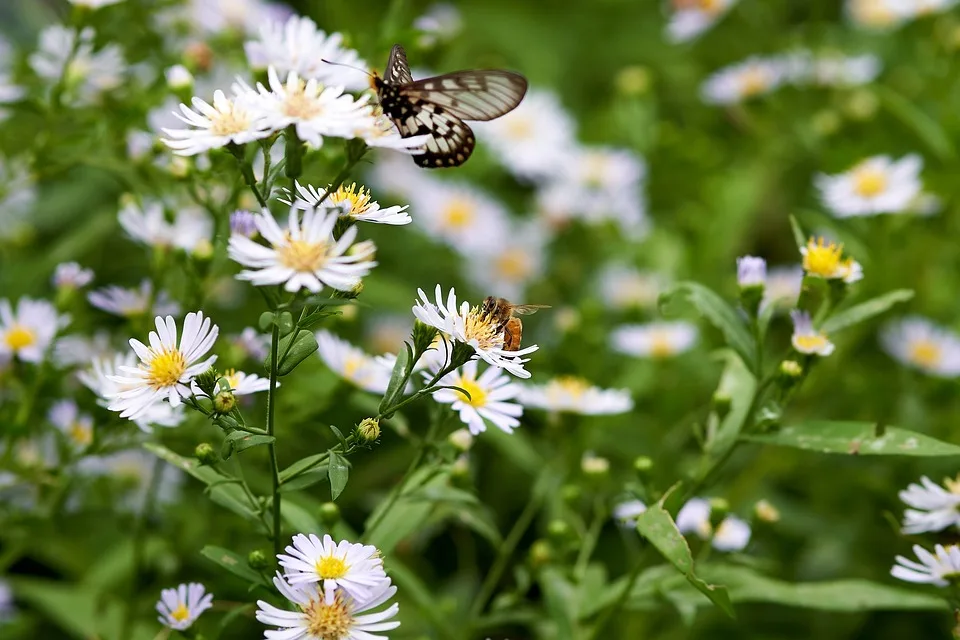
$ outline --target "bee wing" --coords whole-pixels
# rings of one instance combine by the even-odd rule
[[[521,304],[519,305],[513,305],[512,309],[513,313],[520,315],[529,315],[535,313],[538,309],[550,308],[550,305],[526,304]]]

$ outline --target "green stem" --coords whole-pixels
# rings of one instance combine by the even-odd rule
[[[279,468],[276,450],[276,440],[268,443],[272,480],[272,500],[273,520],[272,535],[275,554],[280,554],[282,548],[280,532],[281,506]],[[279,326],[274,322],[271,338],[271,352],[270,383],[267,400],[267,434],[275,437],[275,419],[278,361],[279,337]]]
[[[261,193],[257,186],[257,182],[253,172],[251,163],[246,160],[242,147],[231,143],[227,148],[232,155],[236,158],[245,182],[251,190],[262,208],[267,208],[267,201]]]
[[[604,523],[605,523],[607,515],[599,498],[595,501],[594,508],[594,516],[589,528],[583,538],[574,566],[573,575],[578,581],[582,579],[585,574],[590,559],[598,541]]]
[[[624,587],[614,603],[601,615],[589,636],[587,640],[597,640],[601,635],[607,625],[623,607],[628,599],[632,590],[642,572],[644,556],[649,546],[646,546],[637,559]]]
[[[132,534],[133,555],[129,590],[125,595],[126,604],[119,638],[130,638],[136,610],[136,594],[138,590],[142,561],[145,524],[155,503],[165,463],[162,459],[158,458],[154,461],[147,490],[142,508],[134,523]]]

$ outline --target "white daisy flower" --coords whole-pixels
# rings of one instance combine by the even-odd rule
[[[495,293],[499,296],[512,300],[522,299],[524,290],[528,284],[542,274],[546,258],[545,251],[546,245],[550,238],[548,231],[539,220],[533,220],[523,223],[514,223],[509,225],[510,230],[498,246],[466,256],[468,264],[467,273],[478,289]]]
[[[292,16],[285,22],[268,22],[260,27],[258,40],[247,41],[243,46],[252,69],[261,70],[273,67],[279,75],[285,76],[292,72],[305,79],[314,79],[328,85],[341,86],[350,91],[361,91],[368,88],[368,80],[364,70],[368,67],[356,51],[342,47],[343,36],[338,33],[327,34],[318,28],[315,22],[307,17]]]
[[[767,268],[766,261],[762,258],[751,256],[743,256],[737,258],[737,279],[739,288],[756,287],[764,287],[766,282],[766,272]]]
[[[867,158],[846,172],[834,175],[820,174],[814,179],[824,206],[837,218],[873,215],[884,213],[900,213],[908,211],[910,206],[922,191],[920,174],[924,162],[917,154],[910,154],[896,161],[884,155]]]
[[[281,82],[276,70],[271,66],[268,71],[269,90],[261,84],[256,85],[259,92],[256,107],[271,131],[280,131],[291,125],[295,127],[297,137],[314,148],[322,147],[324,136],[353,138],[355,130],[365,128],[372,113],[368,103],[369,93],[358,99],[344,92],[343,86],[326,86],[315,79],[302,80],[296,72],[290,72],[285,83]]]
[[[762,58],[754,56],[744,61],[724,68],[711,75],[701,86],[701,98],[709,104],[724,105],[736,104],[751,98],[769,93],[778,88],[784,81],[784,69],[779,60]]]
[[[418,155],[425,152],[424,144],[432,135],[426,134],[403,137],[392,121],[376,109],[366,121],[359,121],[357,127],[353,131],[353,137],[361,138],[370,147],[388,149],[410,155]]]
[[[38,76],[52,83],[65,82],[66,95],[74,97],[78,104],[93,104],[103,92],[111,91],[122,84],[127,66],[119,46],[110,44],[95,52],[93,47],[94,30],[88,26],[78,34],[75,30],[59,25],[53,25],[45,28],[40,34],[38,48],[29,58],[30,65]]]
[[[728,515],[720,524],[714,533],[711,543],[714,548],[720,551],[729,552],[735,552],[744,549],[748,544],[752,534],[751,528],[748,523],[733,515]]]
[[[739,551],[745,548],[749,542],[752,533],[748,524],[732,514],[725,517],[715,531],[710,521],[712,509],[708,500],[701,498],[692,498],[679,511],[676,518],[676,524],[679,531],[684,534],[695,533],[702,539],[710,539],[713,547],[720,551],[730,552]]]
[[[634,405],[629,391],[625,389],[602,389],[591,385],[584,379],[572,376],[561,376],[550,380],[547,384],[538,386],[524,385],[518,397],[519,402],[525,406],[543,409],[550,411],[575,413],[583,415],[603,415],[623,413],[631,411]]]
[[[853,56],[842,56],[826,55],[814,59],[811,70],[811,81],[815,84],[821,86],[828,86],[848,87],[864,85],[872,82],[879,76],[883,67],[881,59],[877,55],[867,54]]]
[[[178,155],[192,156],[233,143],[240,145],[270,136],[274,131],[264,114],[254,107],[255,94],[248,87],[237,84],[234,88],[235,98],[229,98],[220,90],[215,91],[212,105],[197,97],[192,98],[193,110],[185,104],[179,104],[182,115],[174,112],[175,116],[191,128],[182,129],[162,128],[163,133],[168,137],[160,139]]]
[[[808,355],[817,355],[823,357],[830,355],[834,350],[834,346],[825,335],[816,330],[813,326],[809,313],[801,310],[793,310],[790,315],[794,325],[794,330],[791,339],[791,343],[797,352]]]
[[[376,202],[371,200],[370,190],[352,183],[348,186],[342,185],[323,199],[329,186],[321,191],[310,185],[305,186],[295,181],[297,196],[293,202],[282,201],[298,209],[309,209],[321,206],[337,209],[341,217],[378,224],[399,225],[409,224],[412,219],[407,211],[408,205],[383,208]]]
[[[172,247],[193,253],[209,247],[213,236],[213,224],[208,214],[198,207],[188,206],[179,208],[172,223],[167,220],[163,203],[151,200],[140,204],[131,199],[121,208],[118,219],[121,226],[133,240],[156,249],[163,249]]]
[[[269,355],[270,338],[253,327],[245,327],[240,334],[236,334],[228,337],[228,341],[239,349],[250,359],[261,362]]]
[[[187,584],[181,584],[175,589],[165,589],[161,591],[161,599],[156,603],[156,608],[160,615],[158,619],[161,624],[175,630],[184,630],[190,627],[197,618],[206,610],[212,607],[213,595],[206,592],[205,586],[197,582]]]
[[[91,9],[97,9],[124,1],[122,0],[67,0],[72,4],[76,6],[85,7]]]
[[[445,375],[437,384],[460,387],[465,390],[470,397],[454,389],[442,389],[433,393],[434,401],[444,404],[450,404],[473,435],[486,431],[488,421],[506,433],[511,433],[520,423],[518,419],[523,414],[523,407],[515,401],[521,390],[500,368],[490,366],[478,377],[478,361],[472,360],[457,370]],[[427,381],[433,378],[432,372],[426,371],[422,374]]]
[[[322,540],[313,534],[296,534],[292,540],[292,544],[285,547],[286,554],[277,555],[280,566],[285,569],[284,579],[292,586],[318,583],[325,596],[326,605],[333,604],[337,588],[356,600],[361,601],[370,598],[382,584],[389,584],[390,579],[386,575],[380,553],[376,547],[342,540],[335,543],[331,535],[324,535]]]
[[[615,263],[606,265],[598,276],[598,287],[603,302],[609,307],[616,309],[627,309],[631,308],[646,309],[656,307],[659,295],[666,289],[667,280],[663,275],[650,271],[642,271],[631,266]]]
[[[264,24],[273,21],[285,19],[291,13],[290,9],[281,4],[258,0],[188,0],[186,10],[177,7],[174,19],[185,23],[190,30],[208,33],[219,33],[230,31],[253,34]]]
[[[921,484],[910,484],[906,490],[898,492],[899,498],[910,507],[904,511],[903,533],[907,535],[941,531],[950,527],[960,528],[960,483],[947,477],[944,482],[945,488],[931,481],[927,476],[920,478]]]
[[[498,321],[483,313],[481,307],[472,307],[464,300],[458,307],[455,290],[451,288],[444,302],[441,286],[437,285],[435,291],[436,304],[432,303],[422,289],[418,289],[419,300],[412,309],[414,316],[423,323],[435,327],[448,339],[467,344],[474,348],[477,356],[493,366],[503,368],[513,375],[522,378],[529,378],[531,374],[524,369],[524,363],[530,360],[522,357],[536,351],[539,347],[534,345],[515,351],[507,351],[503,349],[504,340],[503,331],[498,326]]]
[[[913,583],[930,584],[941,587],[945,587],[960,580],[960,547],[953,545],[946,546],[938,544],[934,546],[934,554],[915,544],[912,549],[920,562],[916,562],[902,556],[896,556],[896,563],[891,570],[891,575],[896,578]]]
[[[613,348],[622,353],[638,357],[667,358],[680,354],[692,348],[698,340],[698,331],[695,325],[682,321],[659,321],[642,324],[623,325],[614,329],[611,337]]]
[[[12,161],[0,156],[0,241],[11,238],[15,238],[27,228],[28,217],[37,198],[37,190],[35,181],[26,164],[20,161]]]
[[[799,265],[792,266],[779,266],[768,269],[765,286],[763,304],[772,304],[784,307],[791,307],[795,306],[800,296],[804,274],[803,268]]]
[[[190,71],[182,64],[177,64],[164,69],[164,76],[167,83],[167,87],[175,91],[191,88],[194,83],[194,77]]]
[[[128,318],[142,315],[151,311],[155,314],[171,315],[179,313],[179,306],[165,291],[161,291],[154,296],[152,283],[148,280],[143,280],[139,289],[129,289],[114,285],[107,286],[88,293],[87,299],[91,305],[113,315]]]
[[[882,30],[897,27],[910,18],[910,5],[913,0],[847,0],[845,6],[846,13],[851,22],[858,26],[870,29]]]
[[[737,0],[696,0],[692,2],[678,3],[671,13],[667,28],[667,36],[670,41],[676,43],[686,42],[697,37],[709,29],[725,15]]]
[[[439,2],[430,6],[426,12],[413,21],[413,28],[420,32],[418,43],[425,48],[431,48],[439,42],[449,42],[460,33],[463,27],[463,18],[458,8],[448,2]]]
[[[487,252],[496,250],[508,234],[508,213],[500,203],[467,183],[441,181],[431,179],[422,181],[421,188],[410,195],[411,207],[418,212],[418,223],[428,235],[445,243],[464,254]]]
[[[87,366],[97,357],[111,357],[114,353],[109,332],[101,330],[96,332],[93,336],[75,335],[67,335],[57,339],[54,345],[53,360],[58,366],[63,368],[81,365]]]
[[[332,602],[328,602],[323,592],[311,584],[291,585],[278,573],[274,580],[275,585],[282,595],[298,606],[298,612],[277,608],[262,600],[258,601],[257,620],[264,624],[274,626],[279,629],[265,631],[265,637],[275,640],[326,640],[334,637],[340,640],[386,640],[387,637],[374,632],[388,631],[398,627],[401,622],[390,620],[397,615],[399,607],[395,602],[382,611],[366,613],[381,606],[396,593],[396,587],[391,585],[389,579],[382,582],[365,599],[356,599],[341,589],[337,589]]]
[[[139,360],[134,352],[127,352],[123,354],[117,353],[96,356],[90,362],[91,368],[77,372],[77,378],[98,397],[98,404],[106,408],[120,392],[128,390],[130,386],[117,383],[114,378],[121,373],[121,367],[127,368],[136,366]],[[170,428],[179,426],[186,418],[183,404],[175,406],[160,399],[145,408],[133,421],[144,433],[151,433],[154,426]]]
[[[86,269],[76,262],[59,263],[55,268],[52,278],[52,285],[58,289],[76,289],[81,288],[92,282],[95,273],[90,269]]]
[[[316,334],[318,345],[318,355],[330,369],[357,387],[376,394],[383,394],[386,390],[392,371],[392,366],[388,368],[382,363],[356,347],[325,330],[320,330]]]
[[[69,316],[58,314],[56,309],[50,302],[23,297],[18,300],[15,311],[7,299],[0,299],[0,362],[14,358],[24,362],[38,363],[44,360],[46,354],[57,333],[70,322]]]
[[[632,528],[636,526],[637,518],[647,510],[647,506],[642,501],[634,499],[619,503],[613,508],[613,515],[617,522],[623,526],[628,528]]]
[[[77,405],[73,400],[65,399],[56,402],[52,405],[48,413],[48,420],[62,432],[74,451],[82,451],[91,445],[94,437],[93,430],[93,420],[91,416],[80,413]]]
[[[108,477],[115,481],[118,488],[121,492],[121,499],[115,503],[117,508],[126,511],[140,512],[151,491],[152,470],[157,457],[150,453],[139,449],[133,449],[118,452],[103,456],[85,456],[78,461],[77,470],[81,475],[93,478],[100,477]],[[183,472],[172,465],[166,464],[161,467],[160,476],[155,493],[155,501],[160,504],[171,504],[177,501],[184,478]]]
[[[880,342],[885,351],[895,359],[902,363],[934,376],[949,378],[960,376],[960,336],[922,317],[910,316],[905,318],[887,323],[880,334]]]
[[[802,263],[803,270],[807,275],[826,279],[840,279],[849,284],[859,281],[863,276],[862,266],[850,257],[843,259],[843,246],[832,242],[827,242],[823,237],[815,238],[811,237],[806,246],[800,249],[803,258]]]
[[[576,149],[574,120],[562,106],[557,95],[551,91],[534,89],[527,92],[519,107],[504,116],[493,120],[472,125],[479,139],[485,143],[511,173],[522,180],[539,181],[557,176],[562,169],[564,162]]]
[[[314,293],[319,293],[325,285],[341,291],[352,290],[377,264],[374,260],[375,245],[369,240],[353,244],[357,234],[357,226],[350,226],[338,240],[332,235],[339,215],[336,210],[329,213],[315,209],[308,209],[301,212],[293,206],[289,213],[287,229],[282,229],[269,211],[265,210],[256,216],[256,225],[262,237],[271,246],[265,246],[241,235],[232,235],[228,244],[228,253],[231,259],[250,269],[242,271],[236,278],[250,281],[256,286],[284,284],[285,291],[295,292],[305,288]]]
[[[201,360],[211,349],[219,333],[219,328],[199,311],[186,314],[182,334],[177,344],[177,326],[172,316],[156,317],[156,332],[151,331],[149,335],[149,347],[136,339],[128,341],[142,363],[138,367],[119,366],[120,374],[110,377],[113,381],[127,387],[114,396],[107,409],[120,412],[120,416],[134,419],[141,415],[156,401],[166,398],[173,407],[179,405],[183,399],[193,395],[189,385],[194,377],[210,368],[216,359],[215,355]]]
[[[234,369],[227,369],[222,375],[220,382],[220,388],[223,390],[228,389],[236,396],[248,395],[259,392],[268,390],[270,386],[270,379],[260,377],[256,374],[248,374],[242,371],[237,371]]]

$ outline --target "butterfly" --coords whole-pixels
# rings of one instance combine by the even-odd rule
[[[489,121],[508,113],[519,105],[527,89],[527,81],[521,74],[504,70],[466,70],[415,81],[413,80],[403,47],[397,44],[391,50],[383,78],[374,75],[373,82],[384,114],[392,120],[403,138],[419,135],[429,135],[424,145],[424,153],[413,156],[415,163],[421,167],[434,168],[459,166],[469,158],[476,144],[474,133],[463,120]]]

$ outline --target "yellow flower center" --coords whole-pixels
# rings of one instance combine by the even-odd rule
[[[675,353],[675,347],[668,333],[657,331],[652,335],[651,340],[650,353],[652,357],[659,358],[669,357]]]
[[[960,494],[960,475],[957,479],[949,478],[945,478],[944,485],[951,493],[956,494]]]
[[[363,357],[348,354],[344,361],[342,375],[345,379],[359,385],[365,381],[366,377],[358,375],[364,368],[366,362]]]
[[[303,609],[307,622],[307,630],[311,637],[321,640],[341,640],[347,638],[354,620],[343,601],[342,597],[338,592],[333,603],[328,606],[322,598],[313,600]]]
[[[454,229],[459,229],[469,226],[473,221],[475,216],[476,210],[475,204],[468,200],[460,198],[452,198],[446,204],[441,213],[441,217],[445,226]]]
[[[278,249],[278,255],[280,263],[298,272],[316,272],[323,267],[326,261],[328,248],[326,243],[322,242],[313,243],[301,240],[290,240],[288,244]]]
[[[502,348],[504,340],[503,330],[498,330],[498,323],[497,319],[486,314],[478,307],[474,307],[464,318],[464,336],[467,343],[474,343],[475,348],[485,350]]]
[[[811,335],[802,335],[793,337],[794,346],[802,353],[813,353],[819,351],[825,347],[828,342],[827,338],[821,334],[813,334]]]
[[[343,577],[347,573],[348,567],[344,560],[331,555],[317,560],[315,566],[318,575],[323,579],[334,579]]]
[[[13,324],[7,331],[4,337],[4,340],[9,348],[13,351],[17,351],[35,344],[36,340],[36,334],[29,328],[19,324]]]
[[[461,378],[456,386],[460,387],[469,393],[469,397],[459,391],[457,392],[462,401],[476,408],[481,408],[487,404],[487,393],[479,385],[475,380],[467,378]]]
[[[936,366],[941,362],[942,352],[940,346],[935,342],[928,340],[915,340],[909,347],[909,358],[911,362],[922,367],[931,368]]]
[[[842,265],[842,246],[832,243],[826,244],[822,237],[815,241],[812,237],[808,242],[803,258],[803,268],[808,274],[825,278],[835,278]]]
[[[559,376],[550,383],[553,388],[564,395],[576,398],[580,397],[589,389],[589,385],[584,379],[574,376]]]
[[[329,196],[329,201],[335,206],[349,205],[348,210],[348,215],[352,216],[356,216],[360,215],[369,209],[371,204],[370,191],[358,186],[353,182],[349,187],[341,186]]]
[[[597,188],[601,188],[604,184],[603,180],[608,168],[608,162],[605,155],[597,153],[588,153],[584,161],[583,174],[585,184],[590,187]]]
[[[770,76],[764,69],[754,66],[743,71],[739,79],[740,91],[742,96],[747,97],[753,96],[761,93],[768,89],[770,84]]]
[[[92,443],[93,437],[92,430],[89,425],[78,422],[74,422],[70,426],[68,430],[69,437],[79,446],[87,446]]]
[[[497,274],[501,276],[504,280],[513,281],[520,281],[526,278],[530,274],[531,268],[530,261],[527,254],[519,249],[515,248],[504,251],[494,260],[494,268]]]
[[[886,191],[888,180],[885,172],[874,167],[865,166],[855,170],[853,175],[854,191],[860,196],[866,198],[874,197]]]
[[[287,89],[286,96],[282,108],[282,112],[289,117],[305,120],[314,118],[321,114],[322,110],[320,103],[316,100],[315,96],[308,96],[305,92],[305,83],[301,80],[298,87],[292,91]]]
[[[155,389],[173,386],[180,380],[187,368],[187,363],[185,358],[178,349],[160,351],[151,361],[147,367],[149,373],[148,378],[148,384]]]
[[[515,116],[509,119],[505,126],[506,134],[508,138],[515,140],[526,140],[532,138],[533,129],[533,125],[529,118]]]
[[[722,8],[722,4],[721,0],[694,0],[694,6],[701,11],[713,15],[717,14]]]
[[[190,615],[189,609],[181,602],[176,609],[171,612],[171,617],[178,622],[182,622],[187,619]]]
[[[851,7],[851,12],[857,21],[868,26],[881,27],[889,25],[897,21],[897,15],[887,5],[886,0],[856,0]]]
[[[210,131],[213,135],[220,136],[230,136],[247,130],[250,124],[250,120],[246,111],[238,107],[231,101],[223,110],[219,110],[216,114],[210,117],[211,123]]]

